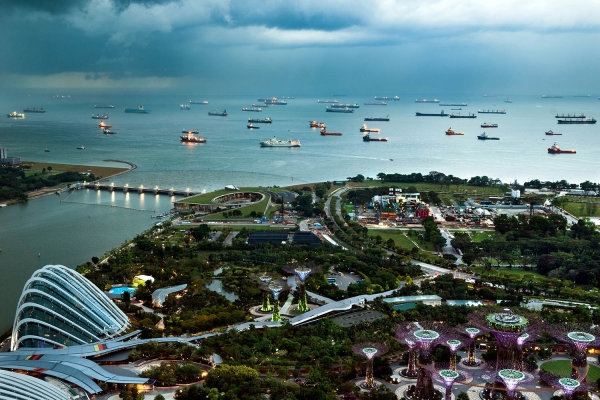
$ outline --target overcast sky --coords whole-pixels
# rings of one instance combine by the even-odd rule
[[[146,88],[183,89],[225,94],[276,93],[308,94],[313,93],[403,93],[596,94],[600,93],[600,1],[596,0],[401,0],[295,0],[4,0],[0,21],[0,86],[32,88],[119,88],[127,90]]]

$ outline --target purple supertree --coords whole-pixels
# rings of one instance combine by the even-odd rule
[[[498,348],[496,365],[509,365],[514,366],[521,357],[516,353],[519,353],[517,342],[524,333],[533,334],[542,328],[543,324],[540,318],[534,314],[522,312],[518,314],[514,313],[509,309],[492,311],[486,310],[478,310],[470,314],[468,318],[471,324],[480,329],[486,329],[495,337]]]
[[[299,297],[298,300],[298,310],[302,312],[310,311],[309,310],[308,304],[306,296],[305,281],[308,276],[312,273],[318,271],[318,268],[313,265],[300,265],[296,263],[293,263],[283,268],[284,271],[291,274],[295,274],[300,280],[300,284],[298,290]]]
[[[450,365],[449,369],[453,371],[456,371],[456,354],[457,350],[461,347],[462,343],[462,342],[456,339],[451,339],[442,344],[448,347],[450,350],[451,355],[450,356]]]
[[[468,352],[468,356],[466,360],[463,360],[463,364],[470,366],[476,366],[480,365],[480,362],[476,360],[475,355],[475,342],[477,337],[483,334],[487,333],[487,329],[485,330],[480,329],[472,327],[467,327],[461,332],[467,335],[469,339],[468,341],[469,345]]]
[[[516,346],[517,348],[515,364],[513,368],[523,372],[524,369],[523,361],[524,359],[524,355],[523,351],[524,345],[528,342],[534,340],[540,336],[536,333],[531,334],[527,333],[523,333],[522,335],[517,338]]]
[[[456,379],[460,377],[459,373],[454,370],[447,369],[437,371],[438,378],[443,382],[445,389],[445,396],[444,400],[451,400],[451,390],[454,383]]]
[[[500,380],[504,383],[506,390],[506,396],[507,400],[515,400],[516,389],[519,383],[521,383],[527,380],[527,376],[523,372],[512,369],[503,369],[496,372],[496,378]]]
[[[574,393],[578,392],[582,392],[586,393],[586,399],[587,397],[587,389],[585,386],[585,381],[581,382],[570,378],[559,378],[556,382],[555,386],[559,386],[563,390],[566,400],[572,400]]]
[[[416,363],[417,353],[417,345],[414,340],[413,333],[417,328],[411,323],[405,323],[397,325],[395,329],[395,337],[398,342],[402,344],[406,344],[409,348],[408,353],[408,364],[407,368],[402,370],[401,373],[404,376],[410,378],[416,378],[418,374],[417,369]]]
[[[385,354],[388,352],[388,348],[384,345],[377,343],[367,342],[365,343],[360,343],[356,344],[352,347],[352,351],[356,354],[363,356],[367,359],[367,364],[366,371],[365,380],[360,386],[365,389],[372,389],[378,386],[374,381],[373,376],[373,358],[376,356],[380,356]]]
[[[572,369],[571,378],[580,381],[585,380],[589,367],[587,363],[587,349],[591,346],[596,346],[600,345],[600,328],[589,324],[564,323],[566,324],[555,324],[548,326],[547,331],[553,337],[569,345],[572,350]]]

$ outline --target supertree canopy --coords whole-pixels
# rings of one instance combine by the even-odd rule
[[[487,329],[485,330],[480,329],[472,327],[468,327],[460,332],[467,335],[469,339],[468,340],[469,345],[468,352],[468,356],[466,360],[463,360],[463,364],[470,366],[476,366],[481,363],[475,359],[475,341],[477,337],[485,333],[487,333]]]
[[[499,365],[508,365],[517,366],[522,358],[519,354],[518,343],[519,339],[525,333],[530,334],[537,333],[543,326],[542,320],[537,316],[531,313],[521,312],[517,314],[508,309],[501,310],[478,310],[470,314],[468,318],[471,324],[478,328],[488,330],[495,337],[498,347],[497,359],[496,363]]]
[[[317,272],[318,268],[312,265],[300,265],[293,263],[283,268],[284,271],[291,274],[295,274],[299,278],[300,282],[298,289],[298,305],[297,309],[302,312],[309,311],[306,295],[305,282],[306,278],[313,272]]]
[[[270,290],[268,286],[272,279],[271,277],[265,274],[266,275],[261,275],[258,279],[260,280],[261,284],[261,288],[263,291],[263,303],[261,309],[261,311],[266,312],[268,312],[272,310],[270,303],[269,294]]]
[[[497,377],[503,381],[505,385],[506,389],[506,396],[508,400],[511,400],[515,398],[515,391],[518,384],[526,380],[527,376],[523,373],[519,371],[512,369],[502,369],[497,372]]]
[[[600,328],[589,324],[582,324],[570,323],[568,324],[556,324],[550,325],[547,329],[548,333],[556,339],[568,344],[571,348],[573,357],[571,362],[572,368],[571,378],[581,381],[586,378],[589,367],[587,363],[587,349],[591,346],[596,346],[600,345]]]
[[[437,373],[444,384],[445,390],[445,396],[444,400],[451,400],[451,390],[454,383],[456,379],[460,377],[459,373],[454,370],[450,370],[446,369],[447,370],[443,370],[437,371]]]
[[[557,380],[557,382],[558,386],[562,389],[565,395],[566,400],[571,400],[573,396],[573,395],[582,385],[579,381],[569,378],[561,378]]]
[[[363,356],[367,359],[367,366],[366,371],[365,380],[360,386],[366,389],[372,389],[378,386],[374,381],[373,376],[373,358],[376,356],[380,356],[385,354],[389,351],[387,347],[379,343],[365,342],[367,343],[360,343],[356,344],[352,347],[352,351],[356,354]]]
[[[462,342],[458,340],[454,339],[451,339],[442,344],[446,345],[450,350],[451,355],[450,358],[450,365],[449,369],[455,371],[456,369],[456,352],[460,347],[462,344]]]

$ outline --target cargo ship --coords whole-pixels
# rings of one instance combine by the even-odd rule
[[[439,103],[439,106],[457,107],[462,107],[467,106],[467,103]]]
[[[103,131],[103,133],[108,135],[109,134],[116,134],[116,131],[113,131],[107,128],[104,128]]]
[[[271,99],[269,100],[265,100],[264,103],[266,105],[287,105],[287,103],[285,100]]]
[[[450,114],[450,118],[477,118],[477,115],[469,113],[468,115],[461,115],[460,113],[456,114],[452,113]]]
[[[258,107],[254,107],[250,108],[245,107],[241,109],[243,110],[241,111],[248,112],[262,112],[262,108]]]
[[[546,130],[545,135],[551,135],[549,136],[558,135],[562,135],[562,133],[555,133],[551,130],[548,131],[547,132]]]
[[[275,97],[271,97],[273,98],[257,98],[257,101],[262,102],[271,101],[275,101],[278,99]]]
[[[8,118],[16,118],[18,119],[25,118],[25,115],[21,113],[16,113],[18,112],[14,111],[8,114],[7,115]]]
[[[145,110],[143,106],[138,106],[138,108],[132,108],[134,109],[128,108],[127,108],[123,111],[126,113],[130,113],[145,114],[149,114],[150,112],[150,110]]]
[[[107,124],[103,121],[99,121],[101,122],[97,125],[101,128],[112,128],[112,126]]]
[[[563,114],[559,115],[557,114],[556,113],[555,118],[563,118],[561,119],[568,118],[586,118],[585,114],[583,113],[582,113],[578,115],[572,114],[574,115],[566,114],[568,115]]]
[[[333,104],[339,103],[339,101],[337,100],[317,100],[318,103],[322,103]]]
[[[45,113],[46,111],[42,108],[26,108],[22,111],[25,113]]]
[[[487,123],[485,122],[480,126],[483,128],[497,128],[498,126],[498,124],[491,123]]]
[[[557,120],[558,124],[596,124],[597,121],[593,118],[567,118],[565,119],[559,119]]]
[[[189,104],[199,104],[206,105],[210,103],[206,100],[200,101],[194,101],[190,100]]]
[[[496,137],[491,137],[489,136],[484,132],[476,137],[480,140],[500,140],[500,139]]]
[[[248,129],[258,129],[261,127],[256,126],[252,125],[254,124],[248,123],[247,126]]]
[[[94,105],[93,108],[100,109],[113,109],[116,107],[113,105]]]
[[[418,100],[420,99],[416,99],[415,102],[416,103],[437,103],[441,102],[437,99],[432,100],[424,99]]]
[[[329,107],[338,108],[355,108],[355,109],[360,107],[357,103],[351,104],[344,104],[338,103],[334,103]]]
[[[563,96],[546,95],[545,95],[540,96],[545,99],[556,98],[563,98]]]
[[[272,119],[269,117],[264,118],[266,119],[255,119],[249,118],[248,121],[250,123],[272,123]]]
[[[198,137],[193,134],[192,132],[189,132],[185,135],[180,136],[181,140],[181,142],[188,143],[205,143],[206,139],[202,137]]]
[[[506,111],[504,110],[478,110],[478,113],[493,114],[506,114]]]
[[[464,135],[464,132],[456,132],[450,128],[444,133],[447,135],[462,135],[460,136]]]
[[[439,113],[424,113],[416,112],[416,116],[438,116],[444,117],[450,115],[446,113],[444,113],[444,110],[443,110]]]
[[[394,97],[386,96],[374,96],[374,99],[377,100],[390,101],[388,100],[398,101],[400,100],[399,96],[392,96]]]
[[[193,134],[197,134],[200,132],[197,130],[182,130],[182,133],[188,134],[189,133]]]
[[[212,110],[208,112],[209,117],[210,116],[227,116],[227,114],[226,110],[221,111],[217,110]]]
[[[365,116],[364,121],[390,121],[390,119],[389,115],[385,117],[366,117]]]
[[[268,105],[263,103],[262,105],[252,104],[252,107],[255,108],[266,108],[270,107]]]
[[[324,129],[326,127],[324,122],[318,122],[315,120],[313,120],[309,122],[309,124],[311,128],[322,128]]]
[[[576,150],[564,150],[559,147],[555,142],[549,149],[548,147],[548,153],[555,154],[576,154]]]
[[[301,145],[300,140],[284,140],[276,139],[276,137],[273,137],[273,138],[265,140],[260,141],[260,146],[263,147],[300,147]]]
[[[325,130],[325,128],[323,128],[322,130],[321,128],[320,134],[323,136],[342,136],[342,133],[340,132],[329,132]]]
[[[388,104],[384,101],[380,102],[366,102],[362,104],[366,105],[370,105],[381,106],[385,106]]]
[[[378,128],[368,128],[366,124],[363,124],[361,128],[360,127],[360,132],[380,132],[380,129]]]
[[[101,114],[103,115],[97,114],[91,116],[92,119],[107,119],[109,118],[107,114]]]
[[[387,138],[383,138],[379,137],[373,138],[370,136],[370,133],[367,133],[363,135],[363,141],[368,142],[374,142],[372,141],[379,142],[387,142],[388,140]]]
[[[337,108],[327,107],[326,110],[326,112],[330,112],[345,113],[353,113],[354,111],[354,109],[346,108],[348,107],[341,108]]]

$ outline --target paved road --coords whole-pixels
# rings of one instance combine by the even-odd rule
[[[229,234],[225,240],[224,243],[225,246],[230,246],[232,245],[232,241],[239,233],[239,231],[234,231]]]

